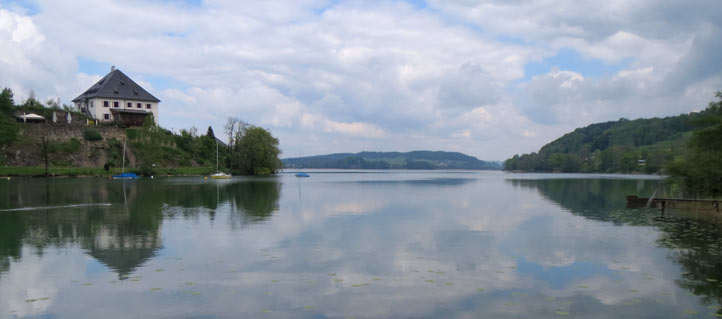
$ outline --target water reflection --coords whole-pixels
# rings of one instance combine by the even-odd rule
[[[28,206],[57,205],[90,201],[113,204],[106,207],[0,212],[0,273],[0,317],[54,317],[95,318],[101,316],[126,317],[129,308],[135,317],[210,318],[487,318],[639,318],[690,317],[687,312],[709,317],[719,299],[716,289],[719,259],[714,259],[719,247],[714,229],[702,227],[704,222],[668,216],[660,221],[655,210],[624,210],[624,194],[649,192],[657,181],[576,179],[563,181],[529,180],[501,173],[387,172],[348,174],[315,174],[309,179],[297,179],[291,175],[265,179],[234,179],[230,181],[206,181],[196,178],[143,180],[127,183],[105,180],[51,180],[49,185],[33,180],[11,182],[36,183],[41,192],[8,196],[2,208],[15,208],[21,202]],[[9,191],[31,192],[35,186],[15,185]],[[70,190],[65,200],[56,187]]]
[[[588,179],[547,179],[535,180],[513,179],[508,181],[515,187],[522,187],[537,190],[540,194],[574,214],[590,219],[622,224],[653,227],[659,230],[659,236],[656,242],[661,247],[668,249],[668,257],[682,268],[682,277],[675,281],[677,285],[702,298],[702,302],[713,311],[710,315],[722,318],[722,312],[718,305],[722,304],[722,217],[714,213],[676,210],[659,211],[654,209],[625,209],[625,195],[650,194],[659,186],[659,181],[651,180],[634,181],[630,180]],[[598,252],[605,248],[598,247],[593,251]]]
[[[14,180],[0,184],[0,191],[6,191],[7,196],[0,197],[0,278],[8,271],[12,260],[18,261],[23,257],[22,246],[33,247],[33,253],[41,257],[48,248],[55,249],[76,246],[116,273],[121,280],[125,280],[140,266],[157,255],[162,246],[161,224],[164,218],[196,218],[202,215],[212,220],[218,207],[226,207],[231,213],[233,228],[240,228],[247,224],[261,222],[269,218],[278,208],[278,202],[281,186],[275,179],[216,181],[201,181],[197,178],[153,181],[112,181],[101,179],[79,179],[57,180],[35,179]],[[103,206],[74,206],[79,203],[111,203]],[[32,210],[14,210],[33,206]]]
[[[556,179],[513,179],[507,180],[512,186],[537,190],[541,195],[576,215],[581,215],[589,219],[600,220],[614,222],[620,222],[613,214],[626,207],[626,196],[632,194],[652,194],[660,184],[660,180],[649,179],[643,180],[615,179],[574,178],[568,179],[558,178]]]

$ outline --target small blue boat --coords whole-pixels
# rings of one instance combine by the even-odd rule
[[[124,172],[125,157],[126,145],[126,141],[124,141],[123,148],[123,155],[122,162],[123,164],[122,169],[122,173],[117,175],[112,175],[111,178],[114,179],[136,179],[140,178],[134,173],[128,173]]]
[[[140,177],[134,173],[120,173],[122,174],[114,175],[113,174],[112,179],[137,179]]]
[[[310,177],[309,174],[308,174],[304,172],[298,172],[294,175],[297,177]]]

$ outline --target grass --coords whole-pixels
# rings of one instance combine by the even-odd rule
[[[104,177],[121,173],[121,168],[112,168],[108,171],[102,168],[88,168],[66,167],[49,167],[48,172],[50,176],[57,176],[72,177],[81,176]],[[153,175],[210,175],[214,170],[209,167],[179,167],[177,168],[153,168]],[[45,175],[45,167],[0,167],[0,176],[5,177],[41,177]],[[131,173],[137,169],[130,168],[126,170]]]

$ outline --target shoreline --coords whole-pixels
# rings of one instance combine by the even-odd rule
[[[109,170],[102,168],[53,167],[49,167],[47,177],[45,174],[45,167],[38,167],[34,166],[28,167],[6,166],[8,167],[0,167],[0,178],[4,179],[19,178],[39,178],[49,177],[53,178],[98,177],[110,178],[113,175],[122,173],[120,168],[113,168]],[[174,168],[153,168],[152,176],[201,176],[213,174],[214,170],[208,167],[178,167]],[[126,170],[130,172],[140,173],[138,168],[134,168]]]

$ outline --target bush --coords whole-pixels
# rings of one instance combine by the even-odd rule
[[[154,168],[150,165],[146,164],[142,164],[139,168],[137,168],[135,172],[138,174],[145,176],[151,176],[155,175]]]
[[[134,140],[138,138],[139,134],[138,130],[129,128],[127,129],[126,130],[126,136],[127,136],[129,140]]]
[[[84,130],[84,139],[88,141],[97,141],[102,140],[102,136],[97,130],[90,128],[88,128]]]

